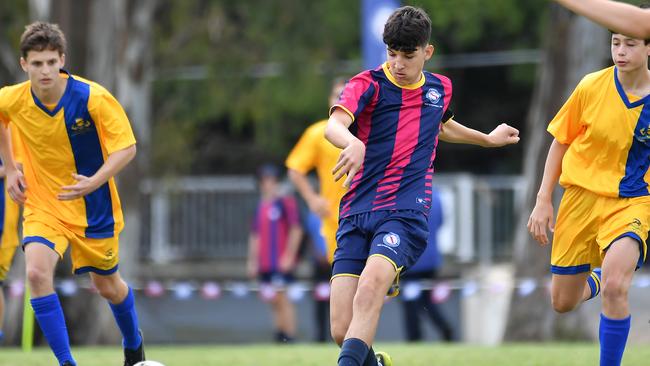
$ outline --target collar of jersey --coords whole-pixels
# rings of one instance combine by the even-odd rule
[[[628,97],[618,78],[618,71],[617,67],[614,67],[614,79],[616,88],[621,98],[627,107],[629,109],[637,107],[644,104],[650,100],[650,94],[634,102],[630,102]]]
[[[420,88],[424,85],[425,81],[425,77],[423,73],[421,73],[421,77],[419,81],[415,83],[407,85],[400,85],[394,77],[390,72],[389,70],[389,66],[388,62],[384,62],[386,63],[382,64],[382,68],[387,78],[396,86],[400,88],[407,89],[416,89]]]
[[[71,88],[71,81],[74,80],[71,75],[67,70],[60,69],[60,73],[63,73],[67,75],[68,81],[66,88],[62,96],[53,111],[48,108],[40,101],[31,88],[30,89],[33,99],[36,105],[47,114],[52,117],[56,115],[66,102],[68,98],[69,92]]]

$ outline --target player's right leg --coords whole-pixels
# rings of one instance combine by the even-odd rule
[[[60,256],[58,250],[65,250],[66,244],[50,237],[26,235],[24,241],[26,273],[31,292],[31,303],[37,321],[54,354],[61,365],[77,365],[70,352],[69,338],[62,308],[58,297],[54,290],[53,281],[55,268]],[[25,231],[31,234],[29,223],[25,223]],[[56,239],[62,239],[61,235]]]
[[[599,276],[591,276],[592,264],[598,265],[601,261],[600,252],[596,239],[601,220],[599,216],[601,203],[598,195],[578,187],[573,186],[566,189],[559,207],[552,245],[551,260],[552,281],[551,286],[552,303],[555,311],[562,313],[570,311],[580,304],[596,295],[600,289]]]

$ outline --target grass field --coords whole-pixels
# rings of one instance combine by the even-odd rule
[[[498,347],[485,347],[462,345],[421,344],[411,345],[391,343],[378,345],[376,349],[386,351],[390,353],[396,366],[469,366],[473,365],[486,366],[590,366],[598,365],[598,347],[594,344],[561,344],[555,343],[533,344],[511,344]],[[265,345],[252,346],[159,346],[147,348],[148,358],[161,362],[166,366],[231,366],[303,366],[335,366],[338,350],[335,346],[303,345],[287,346]],[[55,366],[56,362],[49,349],[39,348],[27,355],[14,348],[1,348],[0,353],[0,366]],[[76,347],[73,351],[79,366],[122,366],[121,350],[114,348],[82,348]],[[627,366],[650,365],[650,347],[638,345],[628,347],[623,364]]]

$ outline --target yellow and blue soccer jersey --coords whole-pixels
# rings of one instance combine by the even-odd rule
[[[27,185],[24,220],[33,220],[62,225],[75,234],[84,237],[97,239],[115,237],[123,227],[123,219],[120,202],[113,178],[93,192],[81,199],[62,201],[57,198],[63,186],[75,184],[72,173],[90,177],[102,166],[108,155],[135,144],[135,138],[124,110],[112,95],[100,85],[62,71],[62,77],[67,78],[67,85],[64,93],[57,105],[49,109],[32,93],[29,81],[0,89],[0,121],[5,124],[12,124],[21,142],[21,160]]]
[[[332,173],[332,171],[336,164],[341,150],[336,147],[326,140],[324,136],[325,128],[327,124],[327,120],[323,120],[313,124],[307,128],[296,145],[290,153],[285,163],[287,168],[295,170],[301,173],[306,174],[312,170],[316,169],[320,185],[320,195],[328,200],[330,216],[323,220],[322,225],[322,233],[327,243],[328,257],[331,263],[336,245],[336,232],[338,227],[339,205],[341,199],[346,191],[345,187],[339,182],[335,182]]]
[[[548,126],[548,130],[558,142],[570,145],[563,159],[560,183],[563,187],[578,186],[600,195],[611,197],[637,197],[649,195],[648,184],[650,177],[648,170],[650,163],[650,95],[642,98],[626,94],[619,82],[615,66],[585,76],[568,100]]]

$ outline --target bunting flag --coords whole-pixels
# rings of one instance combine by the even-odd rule
[[[329,282],[320,282],[314,283],[302,281],[295,282],[287,286],[279,286],[271,284],[259,284],[252,282],[234,282],[220,283],[216,281],[206,281],[202,283],[195,281],[171,281],[167,284],[156,280],[151,280],[144,283],[131,283],[134,290],[141,291],[144,296],[152,298],[158,298],[170,294],[176,299],[182,301],[191,299],[196,296],[202,300],[215,301],[223,298],[224,294],[241,299],[246,298],[250,292],[256,293],[263,301],[270,301],[277,295],[278,291],[285,290],[289,299],[294,302],[304,301],[306,295],[311,292],[314,300],[325,301],[329,299],[331,289]],[[425,290],[431,290],[430,302],[439,304],[448,302],[453,296],[468,298],[487,293],[493,296],[502,296],[514,289],[513,295],[523,298],[530,296],[541,289],[550,297],[551,278],[522,278],[506,282],[482,281],[475,279],[465,279],[438,281],[407,281],[402,284],[401,295],[405,300],[414,300]],[[57,282],[55,286],[61,297],[74,297],[82,290],[97,293],[89,279],[67,278]],[[25,291],[24,280],[15,279],[8,282],[8,293],[10,299],[21,299]],[[636,274],[631,286],[634,289],[647,289],[650,285],[650,274]]]

